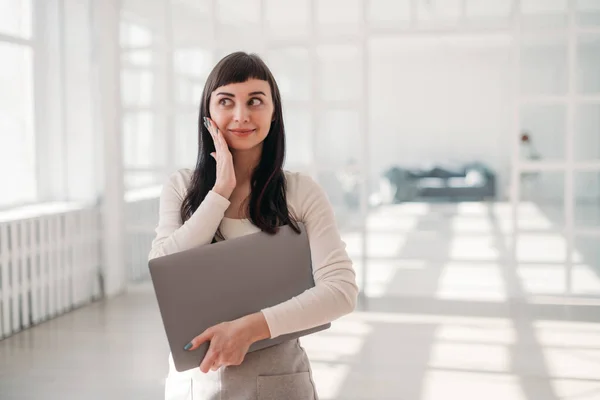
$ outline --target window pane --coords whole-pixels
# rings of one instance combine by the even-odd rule
[[[120,42],[121,46],[126,47],[135,47],[150,46],[153,41],[153,36],[151,30],[141,25],[133,24],[125,21],[121,22],[120,31]]]
[[[7,43],[0,42],[0,95],[0,169],[11,173],[0,173],[0,187],[7,189],[0,192],[0,206],[34,200],[36,196],[35,153],[35,147],[33,127],[32,60],[32,52],[30,48]]]
[[[466,0],[465,9],[466,19],[469,25],[488,25],[494,22],[498,22],[502,21],[506,23],[508,22],[513,4],[513,0],[498,1],[500,0]]]
[[[600,54],[600,35],[582,35],[578,37],[577,47],[577,65],[579,70],[577,76],[578,80],[577,85],[578,92],[582,94],[600,94],[600,57],[597,56]]]
[[[260,17],[260,0],[218,0],[217,7],[217,19],[219,24],[217,29],[218,35],[219,58],[235,51],[260,52],[262,40],[262,31]]]
[[[319,85],[322,99],[327,100],[337,101],[358,100],[361,93],[361,78],[362,64],[359,49],[355,46],[347,46],[325,45],[317,49],[321,74],[319,77]]]
[[[125,174],[125,178],[124,182],[125,190],[137,189],[155,185],[161,184],[163,179],[161,175],[157,173],[152,172],[126,171]]]
[[[266,8],[265,12],[266,20],[266,28],[269,35],[273,39],[279,39],[303,37],[308,36],[310,32],[309,15],[309,4],[308,0],[281,1],[282,0],[266,0]]]
[[[0,32],[5,34],[17,36],[25,38],[31,38],[32,12],[31,0],[0,0]]]
[[[203,89],[204,89],[205,81],[197,78],[177,78],[175,84],[175,98],[178,105],[184,108],[199,108]]]
[[[323,117],[318,124],[318,128],[315,138],[317,144],[316,155],[319,168],[341,168],[360,159],[360,151],[362,144],[359,128],[359,116],[356,111],[336,110],[330,110],[323,113]]]
[[[123,69],[121,76],[123,106],[148,106],[152,104],[154,95],[154,74],[149,70],[127,69]]]
[[[321,0],[316,2],[317,8],[318,31],[320,35],[327,36],[331,36],[353,34],[359,33],[359,25],[361,10],[361,3],[357,0]]]
[[[575,228],[600,228],[600,172],[576,171],[574,175],[575,219]]]
[[[312,160],[312,143],[313,143],[311,131],[312,123],[311,113],[306,110],[290,108],[284,108],[284,119],[286,135],[286,154],[285,167],[292,170],[300,169],[310,164]]]
[[[594,237],[576,236],[574,242],[574,247],[572,257],[574,264],[571,277],[571,292],[578,295],[589,296],[600,296],[600,276],[597,271],[600,271],[600,246],[598,246],[599,237]]]
[[[201,95],[204,88],[205,81],[213,66],[212,63],[213,58],[210,51],[202,48],[184,48],[180,49],[176,49],[174,55],[174,68],[176,76],[175,87],[175,95],[177,104],[185,107],[192,106],[196,108],[200,103]]]
[[[520,150],[520,157],[524,160],[528,161],[561,160],[565,158],[566,105],[528,105],[521,108],[521,126],[522,130]]]
[[[152,51],[148,49],[142,50],[125,50],[122,54],[122,58],[124,65],[128,66],[141,67],[151,67],[153,64],[153,55]]]
[[[587,26],[596,27],[600,26],[600,2],[597,0],[576,0],[577,12],[577,17],[578,25],[583,26]]]
[[[316,177],[317,181],[323,188],[333,208],[337,224],[341,231],[347,233],[352,232],[358,233],[356,228],[360,227],[360,197],[361,187],[359,167],[352,161],[345,166],[336,170],[319,170]],[[352,253],[357,256],[361,254],[359,249],[354,247]],[[352,242],[356,243],[357,237],[353,234],[354,238]]]
[[[260,0],[217,0],[217,17],[220,23],[235,25],[239,23],[252,23],[256,24],[260,23]]]
[[[173,45],[176,50],[192,47],[209,47],[214,44],[214,29],[215,21],[212,19],[211,2],[205,1],[186,1],[180,0],[172,3],[172,35]]]
[[[577,107],[576,114],[576,120],[575,127],[576,129],[574,141],[574,157],[576,161],[583,161],[600,160],[600,104],[581,104]]]
[[[311,79],[310,81],[311,67],[308,49],[303,48],[289,48],[271,51],[268,55],[267,62],[277,82],[285,106],[286,101],[290,100],[295,101],[307,101],[310,99]]]
[[[405,28],[409,26],[411,17],[411,0],[370,0],[367,12],[367,17],[371,26],[385,28]]]
[[[201,48],[181,48],[179,49],[175,49],[174,54],[174,68],[176,74],[195,77],[207,77],[213,66],[212,54],[210,50]]]
[[[524,37],[523,44],[521,51],[521,90],[523,95],[561,95],[566,94],[567,84],[567,53],[566,36],[559,35],[557,36],[546,36],[542,38]]]
[[[522,172],[520,179],[520,198],[522,202],[518,209],[518,214],[517,223],[519,228],[525,230],[548,231],[559,230],[564,227],[564,192],[565,174],[562,172]]]
[[[198,116],[197,112],[191,112],[187,113],[180,113],[176,115],[175,122],[176,125],[175,130],[175,160],[177,168],[187,168],[194,169],[196,162],[198,150]]]
[[[418,25],[421,27],[437,27],[452,26],[457,24],[462,12],[461,0],[436,0],[438,1],[422,2],[418,3],[417,11]]]
[[[542,1],[536,0],[521,0],[521,11],[522,25],[524,29],[557,28],[566,27],[567,23],[568,0],[546,0]]]
[[[131,167],[138,168],[159,166],[165,163],[167,147],[165,141],[165,135],[164,118],[153,114],[149,112],[132,112],[123,114],[124,163],[126,168]]]

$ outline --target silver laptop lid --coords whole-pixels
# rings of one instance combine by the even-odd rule
[[[149,267],[162,319],[176,369],[182,371],[198,367],[206,354],[209,343],[205,343],[194,351],[187,351],[183,349],[188,342],[208,328],[222,322],[236,319],[288,300],[314,286],[309,242],[304,224],[298,223],[302,234],[298,234],[289,226],[282,226],[276,235],[258,232],[149,260]],[[330,323],[313,328],[254,343],[248,351],[254,351],[329,328]]]

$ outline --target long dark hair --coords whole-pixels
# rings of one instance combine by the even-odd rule
[[[209,155],[216,150],[211,135],[202,122],[205,116],[210,117],[209,104],[212,92],[222,86],[234,83],[242,83],[252,78],[269,82],[274,104],[274,113],[269,132],[262,144],[263,148],[261,158],[251,176],[251,191],[249,202],[242,202],[251,222],[263,231],[272,234],[276,233],[280,225],[290,225],[297,233],[301,233],[295,218],[288,209],[286,191],[287,184],[282,166],[285,158],[285,134],[280,93],[273,75],[262,59],[258,55],[241,52],[235,52],[220,60],[208,77],[203,91],[198,118],[198,154],[196,166],[187,195],[182,204],[180,212],[183,223],[191,217],[213,187],[216,180],[216,161]],[[222,234],[217,230],[217,235],[222,238]]]

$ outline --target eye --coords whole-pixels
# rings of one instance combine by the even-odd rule
[[[256,106],[262,104],[262,100],[256,97],[251,99],[250,98],[249,105],[254,106]]]
[[[224,106],[226,106],[232,104],[232,103],[231,99],[225,98],[223,98],[219,100],[218,104]]]

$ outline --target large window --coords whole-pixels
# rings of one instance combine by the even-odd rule
[[[173,168],[194,168],[198,151],[198,116],[199,106],[204,85],[215,61],[211,48],[212,38],[212,25],[210,18],[209,10],[203,7],[204,2],[196,2],[194,7],[177,4],[173,4],[173,15],[177,17],[177,22],[172,24],[174,103],[174,135],[172,139],[173,143]],[[198,25],[202,26],[201,33],[196,33]]]
[[[132,189],[157,184],[161,181],[161,168],[164,168],[166,161],[165,143],[166,125],[165,108],[161,102],[164,98],[163,88],[165,71],[164,58],[157,43],[160,33],[150,29],[148,21],[138,22],[125,17],[121,24],[121,83],[123,114],[123,157],[125,172],[125,189]],[[126,12],[129,4],[125,3]]]
[[[0,209],[36,200],[35,148],[33,116],[33,54],[31,22],[32,21],[31,0],[0,0],[0,166],[0,185],[3,189],[0,193]]]

